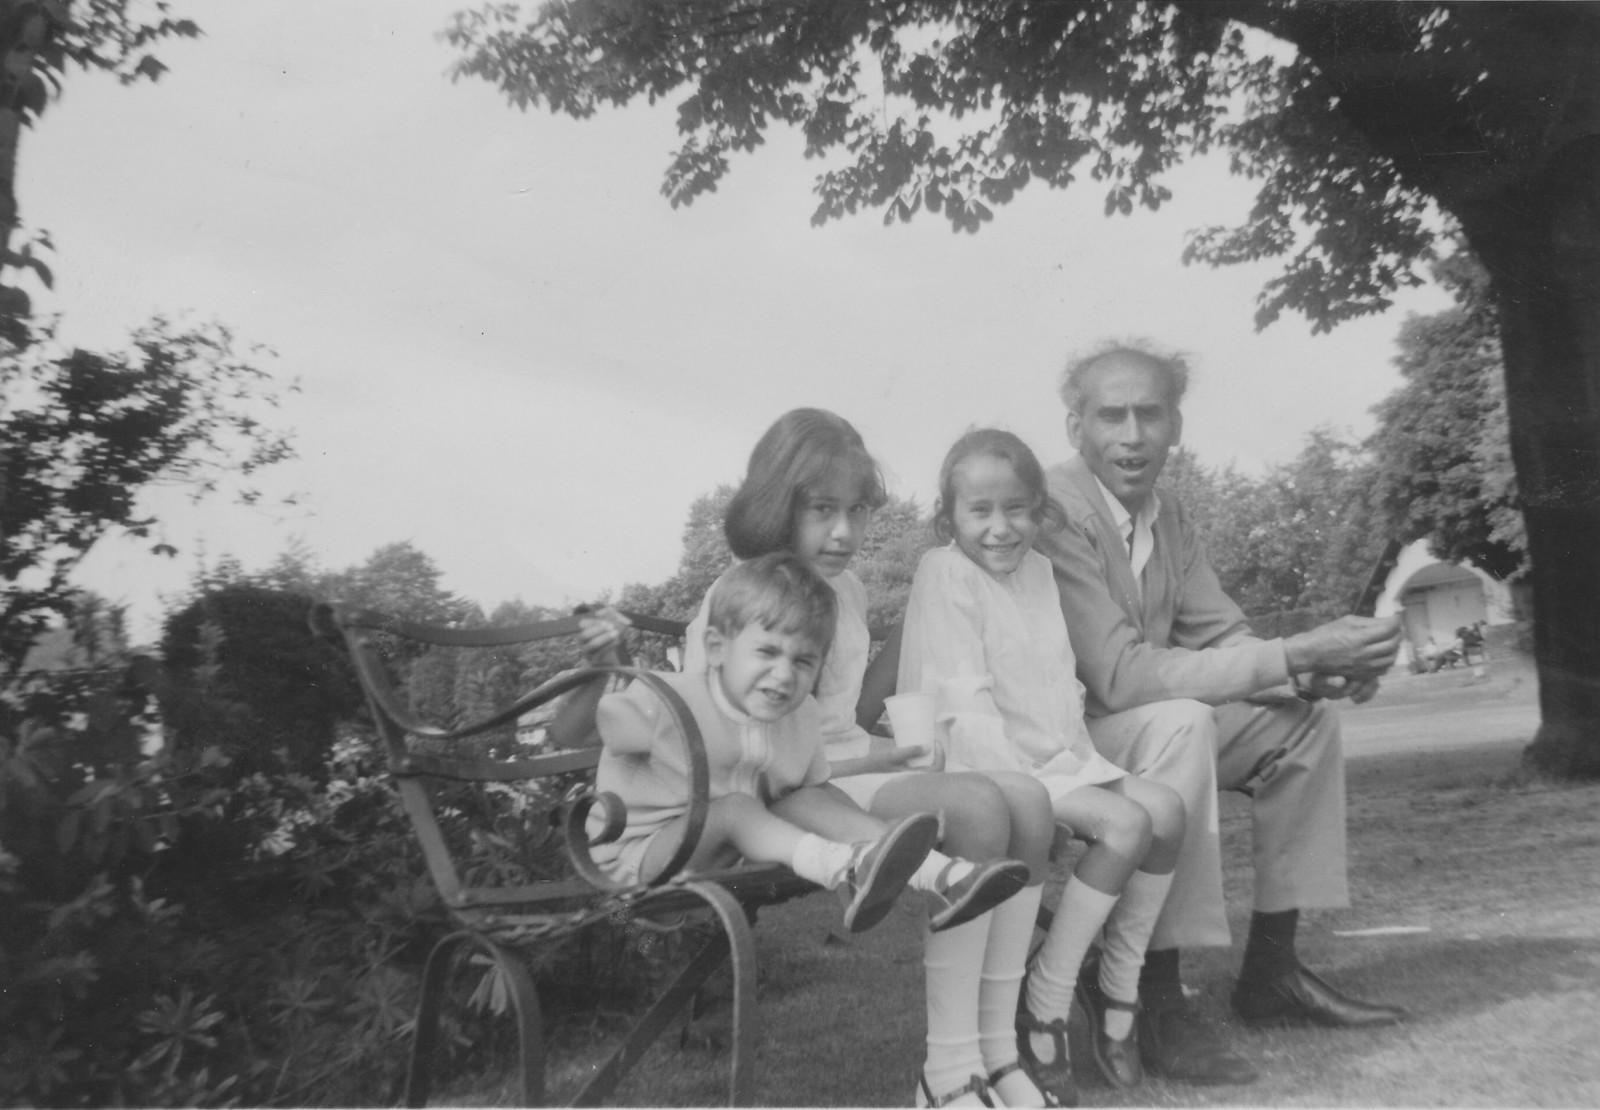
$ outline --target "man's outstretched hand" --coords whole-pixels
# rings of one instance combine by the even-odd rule
[[[1361,681],[1383,674],[1393,665],[1402,638],[1399,615],[1387,618],[1373,618],[1346,616],[1288,638],[1285,642],[1288,670],[1292,673],[1310,672]]]
[[[1377,693],[1380,679],[1375,676],[1365,679],[1351,680],[1341,676],[1312,673],[1300,676],[1300,687],[1316,699],[1348,699],[1355,704],[1362,704],[1370,700]]]

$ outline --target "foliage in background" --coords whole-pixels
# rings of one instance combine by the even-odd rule
[[[235,583],[207,591],[167,617],[160,649],[165,678],[161,688],[161,712],[167,744],[178,754],[216,744],[238,774],[322,774],[340,721],[354,718],[362,702],[344,653],[310,634],[309,613],[314,600],[303,595]]]
[[[1405,380],[1400,389],[1373,408],[1379,425],[1369,444],[1377,460],[1377,492],[1393,532],[1405,542],[1427,536],[1434,553],[1447,560],[1470,560],[1486,572],[1506,580],[1527,570],[1527,545],[1511,454],[1499,325],[1484,269],[1463,249],[1434,267],[1435,278],[1455,296],[1456,307],[1434,314],[1408,317],[1399,331],[1396,364]]]
[[[682,535],[682,548],[678,568],[668,580],[653,586],[633,582],[622,589],[617,604],[627,610],[683,620],[694,616],[707,590],[732,560],[722,526],[727,505],[735,493],[735,487],[724,484],[695,500],[690,506]]]
[[[1359,446],[1320,428],[1310,434],[1299,456],[1256,479],[1228,467],[1209,467],[1180,447],[1171,457],[1162,481],[1186,506],[1197,523],[1225,588],[1252,617],[1282,623],[1282,614],[1305,626],[1349,612],[1383,551],[1389,535],[1371,494],[1375,465]],[[868,589],[870,630],[880,640],[900,621],[920,555],[937,544],[930,520],[913,499],[892,497],[875,515],[852,568]],[[721,532],[721,511],[733,489],[724,486],[692,503],[685,528],[679,572],[655,587],[632,583],[622,591],[619,604],[628,609],[686,619],[694,614],[705,591],[731,559]]]
[[[1162,483],[1175,491],[1199,529],[1223,588],[1251,617],[1266,620],[1274,614],[1296,614],[1293,620],[1306,626],[1350,612],[1389,539],[1370,493],[1374,478],[1373,465],[1359,447],[1320,427],[1309,434],[1300,454],[1291,462],[1272,467],[1259,479],[1243,475],[1231,467],[1207,467],[1180,447],[1171,457]]]
[[[723,485],[691,503],[682,538],[683,547],[678,569],[672,577],[658,585],[630,584],[623,589],[616,604],[628,610],[686,620],[694,617],[708,589],[733,560],[723,533],[723,517],[735,487]],[[870,605],[869,624],[874,638],[882,638],[902,613],[918,557],[936,541],[914,500],[890,496],[889,502],[875,513],[861,549],[850,567],[867,585]]]
[[[125,86],[144,79],[155,80],[168,68],[151,50],[179,38],[195,38],[200,32],[195,22],[173,16],[166,0],[0,0],[0,275],[7,268],[31,271],[47,289],[54,283],[50,269],[33,249],[36,244],[49,248],[49,236],[39,234],[19,248],[12,248],[12,237],[20,222],[15,188],[21,127],[35,123],[51,98],[60,93],[70,65],[115,74]],[[31,342],[28,324],[32,302],[26,291],[17,285],[0,284],[0,341],[22,348]]]
[[[72,571],[95,544],[110,533],[150,539],[158,523],[141,504],[141,493],[162,485],[182,485],[200,498],[231,486],[246,504],[260,497],[248,482],[259,470],[293,456],[288,436],[263,421],[279,401],[282,388],[256,362],[269,354],[259,347],[241,351],[232,331],[218,324],[182,328],[159,318],[133,333],[130,351],[107,353],[57,347],[49,324],[28,331],[33,340],[25,349],[0,350],[0,651],[0,676],[13,675],[40,632],[70,611]],[[170,544],[155,542],[155,552],[173,554]]]
[[[370,1105],[394,1101],[424,956],[447,924],[369,732],[349,722],[350,704],[311,688],[343,665],[308,639],[302,597],[215,576],[168,618],[169,657],[153,678],[166,697],[180,696],[181,740],[156,745],[149,699],[127,676],[151,677],[108,627],[80,632],[53,671],[11,682],[0,715],[0,1103],[46,1105]],[[463,847],[469,870],[513,883],[566,871],[550,833],[557,800],[507,786],[447,808],[446,835]],[[646,942],[625,924],[586,939],[538,968],[562,1014],[617,1003],[655,972],[619,955]],[[506,1024],[491,1020],[504,1001],[487,969],[475,991],[465,987],[445,1016],[446,1067],[491,1067],[506,1038]],[[447,713],[475,712],[472,702],[521,688],[569,662],[554,648],[546,658],[453,671]],[[338,720],[327,744],[288,741],[296,728],[316,732]],[[505,606],[496,617],[526,618],[527,610]],[[273,675],[273,660],[303,672]],[[421,660],[396,662],[426,673]]]

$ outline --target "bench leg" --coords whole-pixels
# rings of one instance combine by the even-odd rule
[[[519,1046],[519,1066],[522,1089],[522,1106],[533,1107],[545,1105],[545,1050],[541,1008],[536,987],[524,960],[517,952],[490,941],[480,939],[480,944],[491,953],[507,983],[517,1022]]]
[[[424,1107],[431,1091],[431,1067],[445,987],[463,945],[470,942],[479,946],[492,958],[506,982],[518,1026],[519,1056],[523,1106],[544,1105],[544,1051],[541,1010],[536,989],[523,961],[513,951],[464,930],[444,937],[434,946],[426,965],[405,1089],[405,1104],[409,1107]]]
[[[469,939],[469,934],[457,932],[448,935],[437,942],[431,951],[426,963],[414,1028],[404,1094],[405,1105],[412,1108],[425,1106],[431,1087],[431,1064],[437,1037],[437,1028],[444,988],[462,944]]]
[[[731,953],[733,977],[732,1026],[730,1053],[729,1106],[750,1105],[753,1083],[752,1059],[755,1034],[755,953],[753,937],[741,905],[726,889],[713,883],[690,882],[677,889],[694,893],[715,911],[723,928],[689,962],[632,1029],[623,1044],[610,1056],[572,1101],[574,1106],[595,1106],[604,1100],[678,1013],[691,1005],[704,983]]]

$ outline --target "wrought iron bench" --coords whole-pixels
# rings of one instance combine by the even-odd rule
[[[435,886],[454,928],[434,945],[426,963],[405,1087],[406,1105],[426,1105],[445,992],[464,952],[476,949],[502,974],[517,1027],[522,1101],[527,1105],[546,1104],[546,1035],[539,994],[528,959],[601,922],[704,919],[714,924],[705,943],[687,959],[606,1059],[567,1101],[572,1105],[599,1105],[675,1018],[687,1017],[700,989],[717,969],[731,963],[732,992],[728,1097],[731,1106],[752,1102],[756,959],[751,927],[758,909],[820,889],[779,866],[749,866],[682,876],[705,820],[709,770],[700,730],[679,696],[649,671],[623,666],[565,672],[475,720],[450,727],[425,721],[412,710],[385,657],[426,649],[503,651],[571,635],[579,629],[576,617],[512,626],[468,629],[410,622],[369,610],[322,604],[311,615],[317,632],[343,638],[356,668],[397,789]],[[529,755],[481,739],[516,727],[518,721],[574,692],[591,690],[608,673],[648,684],[675,717],[685,744],[694,792],[685,837],[660,872],[635,885],[616,884],[595,864],[589,848],[619,835],[626,821],[619,798],[594,793],[593,778],[600,751],[592,720],[593,698],[582,693],[564,700],[565,718]],[[559,831],[573,874],[512,886],[483,882],[465,865],[464,846],[449,834],[447,817],[464,786],[482,789],[512,784],[562,797]],[[628,613],[636,630],[681,639],[683,623]],[[592,810],[599,813],[605,829],[592,841],[586,832]]]

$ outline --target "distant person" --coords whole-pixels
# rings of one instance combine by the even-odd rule
[[[1179,950],[1190,945],[1229,945],[1218,840],[1218,785],[1251,796],[1254,833],[1254,912],[1232,1004],[1247,1024],[1302,1022],[1331,1026],[1374,1026],[1400,1021],[1402,1010],[1349,997],[1301,965],[1294,945],[1300,909],[1347,906],[1344,765],[1338,718],[1324,699],[1368,700],[1394,659],[1401,639],[1398,621],[1348,616],[1286,639],[1261,640],[1252,634],[1241,610],[1222,591],[1190,515],[1170,492],[1155,488],[1170,451],[1180,440],[1187,371],[1183,361],[1131,347],[1112,347],[1070,366],[1061,380],[1068,438],[1078,456],[1048,471],[1051,492],[1066,512],[1066,526],[1040,534],[1039,549],[1051,559],[1080,678],[1086,686],[1090,733],[1100,753],[1135,775],[1176,789],[1186,805],[1188,827],[1168,901],[1154,932],[1140,982],[1140,1046],[1145,1066],[1157,1076],[1200,1083],[1247,1083],[1257,1074],[1190,1005],[1180,983]]]
[[[1023,1004],[1017,1012],[1019,1049],[1038,1077],[1066,1104],[1076,1104],[1077,1090],[1068,1054],[1067,1021],[1075,993],[1090,1021],[1092,1055],[1102,1074],[1114,1087],[1128,1089],[1143,1079],[1134,1021],[1144,951],[1170,886],[1185,828],[1183,801],[1169,788],[1132,776],[1097,753],[1085,725],[1081,685],[1074,676],[1074,658],[1049,561],[1031,548],[1043,524],[1061,521],[1061,510],[1050,500],[1042,468],[1031,450],[1013,433],[983,428],[961,436],[942,462],[934,522],[947,546],[926,552],[916,571],[904,620],[898,690],[920,690],[938,697],[948,767],[1032,775],[1046,787],[1058,825],[1087,844],[1062,892],[1048,933],[1029,967]],[[1079,984],[1080,968],[1103,927],[1105,937],[1097,971]],[[1025,947],[1014,954],[1019,969],[1027,954]]]
[[[1434,637],[1430,634],[1427,640],[1422,646],[1420,653],[1424,671],[1431,673],[1436,672],[1442,665],[1442,651]]]
[[[991,776],[908,769],[906,762],[920,753],[869,733],[855,721],[869,659],[866,590],[848,567],[860,548],[873,512],[887,500],[880,472],[854,426],[830,411],[803,407],[786,413],[762,436],[751,453],[745,478],[728,505],[723,526],[733,555],[744,561],[782,550],[800,556],[827,581],[838,601],[837,628],[815,688],[833,777],[826,788],[842,810],[890,822],[928,810],[942,814],[946,852],[981,865],[925,866],[910,884],[928,894],[931,926],[971,907],[995,909],[957,927],[924,933],[927,1020],[926,1055],[914,1096],[917,1106],[972,1106],[999,1103],[1016,1107],[1048,1105],[1045,1095],[1018,1064],[1014,1020],[1021,977],[997,972],[991,955],[1025,947],[1034,923],[1027,901],[1007,897],[1044,881],[1044,872],[1017,861],[1046,859],[1054,831],[1048,798],[1039,783],[1024,775]],[[686,639],[685,671],[703,670],[709,665],[701,634],[727,576],[712,585]]]
[[[730,866],[739,860],[786,865],[801,877],[845,895],[844,926],[851,931],[863,931],[883,920],[907,882],[927,860],[938,834],[938,818],[932,813],[913,814],[888,827],[862,814],[841,821],[830,806],[812,810],[800,803],[829,779],[819,728],[820,710],[809,692],[834,634],[834,599],[826,584],[798,558],[778,554],[742,565],[727,576],[704,634],[712,668],[700,674],[665,674],[661,677],[684,699],[702,733],[710,772],[710,797],[704,825],[686,867],[693,870]],[[597,794],[614,793],[626,804],[626,828],[618,839],[593,847],[594,860],[617,881],[631,883],[660,870],[679,847],[688,820],[690,777],[679,724],[650,687],[636,683],[600,699],[595,719],[602,746],[595,784]],[[793,821],[776,815],[769,806],[784,799]],[[590,824],[604,824],[597,812]]]
[[[1465,648],[1461,633],[1464,629],[1457,629],[1456,633],[1449,642],[1441,651],[1439,657],[1439,667],[1448,666],[1453,667],[1465,661]]]

